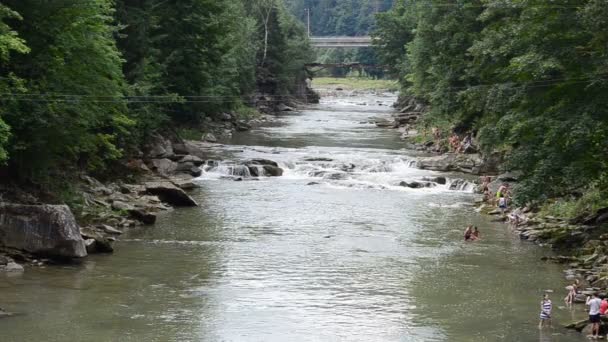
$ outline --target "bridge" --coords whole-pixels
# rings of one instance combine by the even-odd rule
[[[337,68],[360,69],[376,69],[387,70],[391,69],[387,66],[361,63],[357,62],[351,63],[309,63],[304,65],[311,70],[313,68],[319,68],[315,71],[319,71],[328,68]]]
[[[339,36],[334,37],[309,37],[313,47],[320,48],[353,48],[368,47],[372,46],[372,38],[368,36],[353,37]]]

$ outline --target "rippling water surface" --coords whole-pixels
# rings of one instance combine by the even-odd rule
[[[474,197],[467,185],[450,190],[451,181],[467,176],[455,174],[444,175],[415,169],[416,155],[401,149],[397,131],[379,129],[368,122],[370,117],[389,117],[393,94],[351,98],[330,98],[301,112],[282,116],[279,123],[236,136],[226,145],[209,146],[209,156],[218,161],[197,180],[202,187],[192,194],[202,206],[163,213],[156,226],[134,230],[117,243],[114,256],[90,256],[82,265],[56,268],[29,269],[21,276],[0,276],[0,306],[22,315],[0,321],[1,341],[501,341],[573,341],[581,338],[557,328],[540,335],[536,328],[540,297],[544,289],[555,289],[554,302],[561,305],[564,284],[558,267],[538,261],[548,251],[520,242],[507,226],[493,223],[476,213],[471,205]],[[234,180],[243,176],[243,170],[235,172],[235,166],[254,157],[275,160],[285,171],[284,177]],[[448,184],[421,189],[399,187],[400,181],[415,181],[446,175]],[[467,245],[460,240],[466,223],[480,226],[484,241]],[[556,308],[556,323],[565,322],[582,313]]]

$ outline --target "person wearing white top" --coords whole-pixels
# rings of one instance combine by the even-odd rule
[[[590,337],[594,339],[599,339],[600,318],[600,314],[601,300],[596,296],[598,295],[594,293],[591,297],[588,297],[586,304],[589,308],[589,320],[592,325],[592,334]]]

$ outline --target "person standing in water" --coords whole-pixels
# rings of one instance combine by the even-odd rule
[[[552,303],[550,299],[548,294],[545,293],[541,302],[541,309],[540,316],[539,329],[542,329],[547,324],[550,328],[551,326],[551,319]]]
[[[507,199],[503,193],[501,193],[499,198],[498,201],[498,206],[500,209],[503,216],[504,216],[508,206],[507,205]]]
[[[593,339],[599,339],[600,320],[600,316],[601,300],[596,296],[598,295],[594,293],[591,297],[587,299],[586,305],[589,306],[589,321],[592,325],[592,333],[589,337]]]

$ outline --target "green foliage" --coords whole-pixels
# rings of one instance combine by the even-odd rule
[[[401,0],[392,11],[380,17],[377,34],[382,40],[381,55],[386,61],[398,65],[398,72],[403,89],[429,102],[431,106],[430,120],[446,118],[457,131],[475,130],[485,152],[498,149],[511,151],[507,168],[523,170],[525,177],[515,193],[518,203],[529,203],[581,191],[589,185],[605,178],[608,168],[605,161],[608,153],[608,36],[605,29],[608,24],[608,8],[602,0],[540,2],[536,1],[507,2],[500,0],[455,1],[448,3],[443,1]]]
[[[0,108],[0,160],[19,180],[45,184],[62,181],[79,172],[104,172],[115,160],[137,154],[145,141],[152,133],[171,127],[200,127],[201,123],[225,111],[236,111],[244,116],[255,115],[254,111],[243,106],[258,90],[273,95],[293,95],[306,76],[304,64],[313,58],[303,27],[288,13],[281,2],[273,0],[193,0],[175,1],[153,0],[67,0],[57,1],[9,0],[0,5],[0,91],[4,94]],[[260,60],[261,35],[268,36],[264,61]],[[265,6],[271,9],[265,21],[258,14]],[[274,85],[267,89],[262,86],[268,83]]]
[[[12,74],[7,72],[6,68],[8,65],[11,53],[25,53],[29,52],[24,40],[19,37],[17,33],[5,21],[12,19],[21,20],[19,14],[0,4],[0,66],[2,70],[2,76],[0,79],[0,92],[8,94],[11,90],[11,83],[17,84],[21,81]],[[10,127],[3,121],[2,116],[5,112],[4,107],[0,110],[0,165],[4,164],[8,158],[8,154],[5,147],[10,137]],[[6,105],[7,101],[3,98],[3,107]]]
[[[11,164],[18,175],[24,178],[35,178],[47,176],[54,171],[67,173],[77,165],[90,169],[102,168],[106,160],[114,159],[121,154],[115,145],[116,135],[128,131],[119,124],[130,123],[126,116],[126,107],[120,102],[102,103],[101,97],[109,99],[123,96],[123,76],[120,68],[121,58],[114,42],[113,10],[110,1],[102,0],[91,1],[77,0],[55,2],[23,1],[3,2],[23,16],[23,21],[13,21],[12,25],[27,42],[31,52],[26,55],[13,55],[6,69],[24,80],[27,91],[7,105],[4,120],[11,126],[12,136],[10,142]]]
[[[549,215],[557,217],[570,218],[574,218],[587,213],[595,213],[600,209],[608,207],[608,199],[605,195],[603,190],[596,184],[594,184],[581,196],[577,198],[571,196],[558,199],[554,201],[547,201],[541,208],[541,214],[546,216]]]

